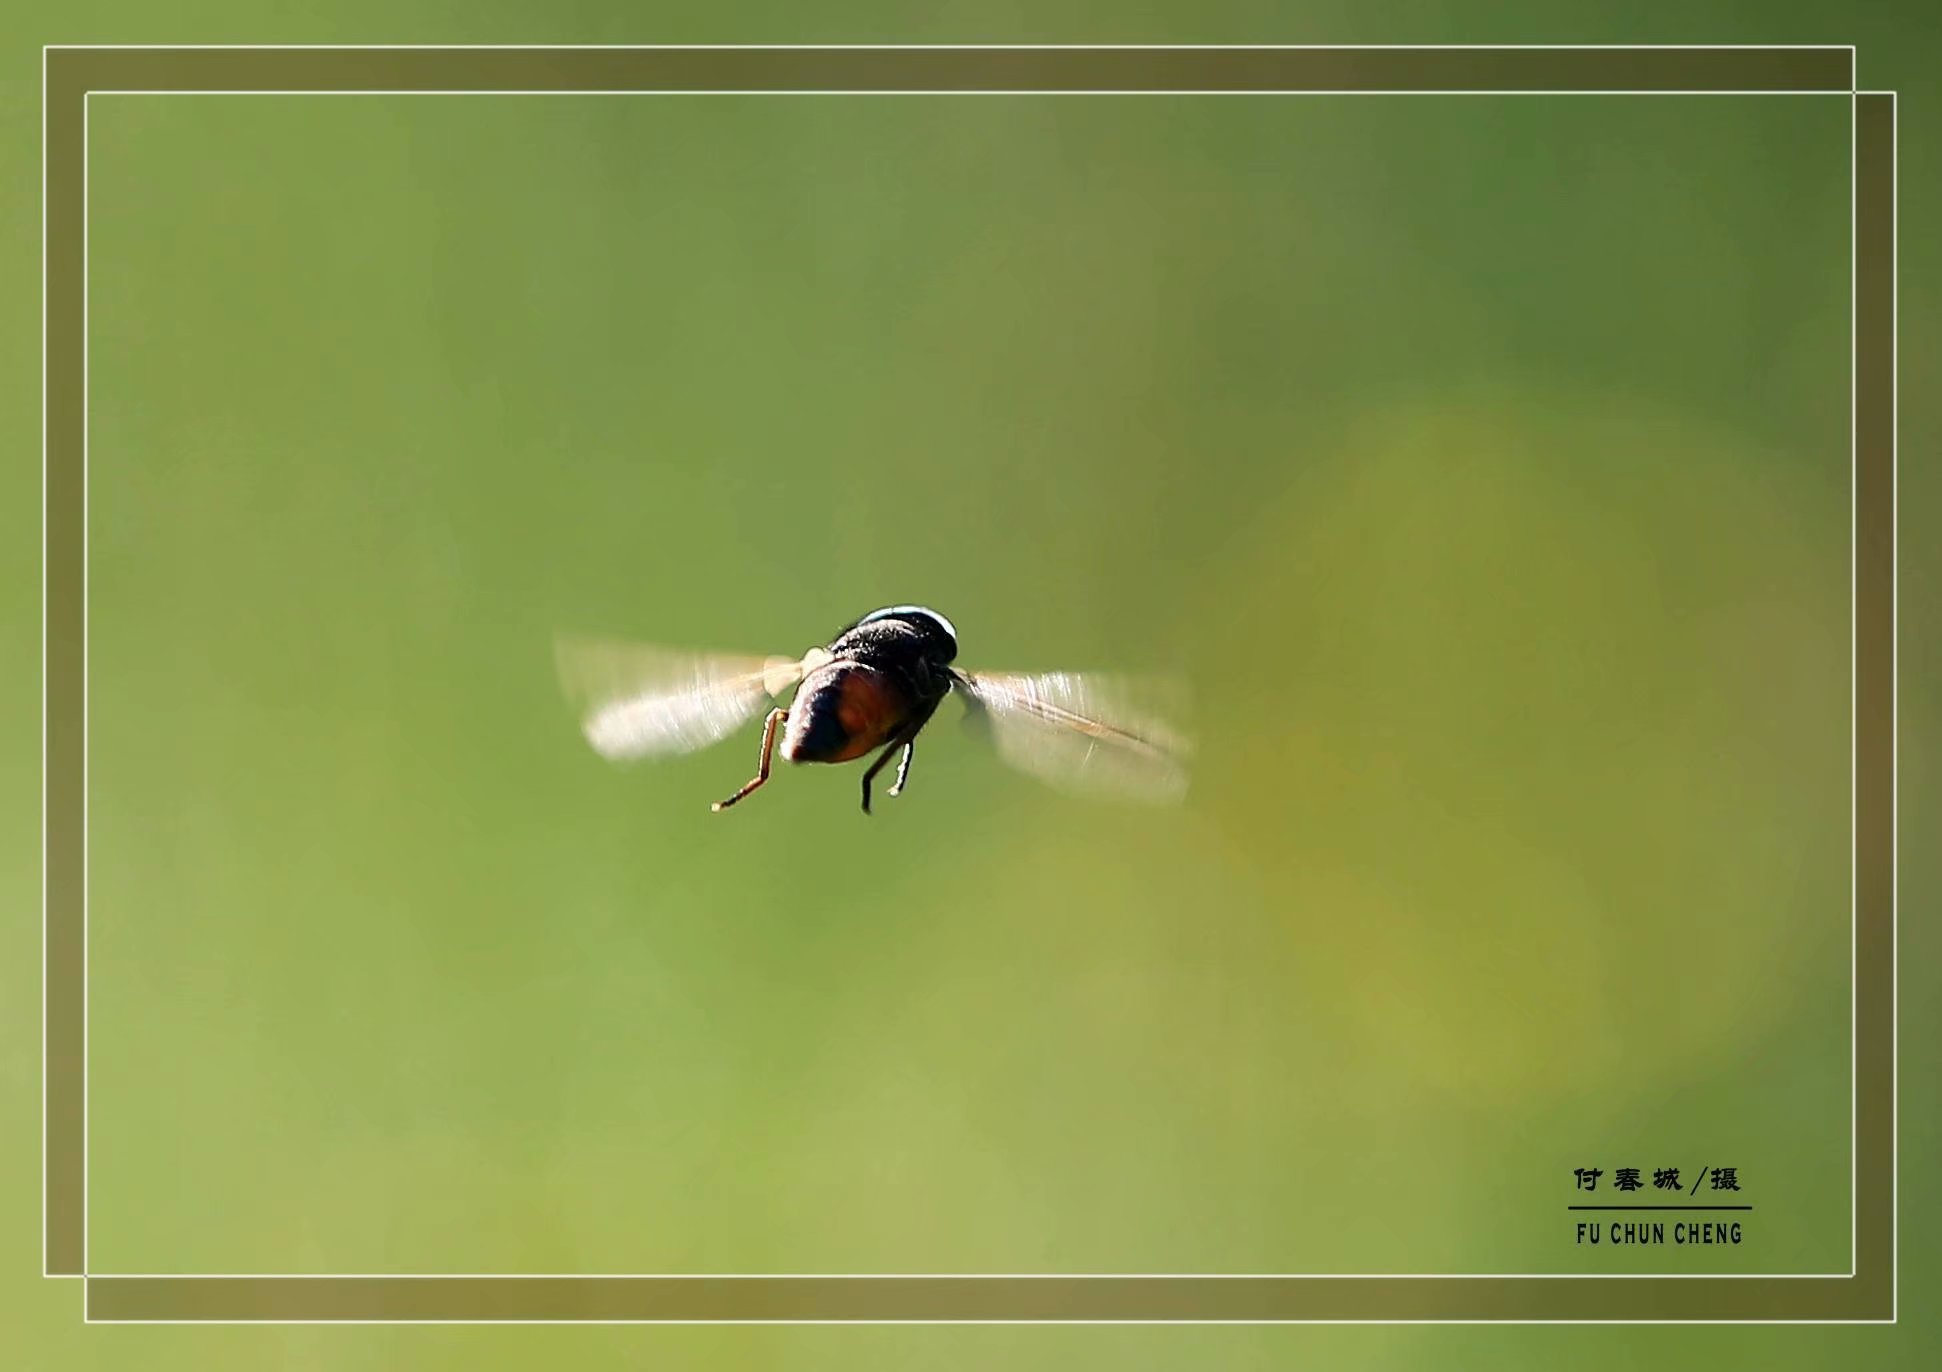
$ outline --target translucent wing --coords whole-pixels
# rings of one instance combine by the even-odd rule
[[[556,658],[561,682],[570,700],[582,709],[582,727],[589,744],[603,756],[616,761],[688,752],[721,740],[759,714],[768,698],[780,694],[802,678],[805,662],[686,651],[649,645],[563,638],[557,643]]]
[[[954,672],[954,679],[967,704],[971,724],[987,731],[1000,756],[1010,764],[1066,791],[1158,802],[1178,801],[1186,791],[1191,743],[1169,720],[1185,718],[1187,700],[1184,687],[1170,681],[1074,673],[1017,674]]]

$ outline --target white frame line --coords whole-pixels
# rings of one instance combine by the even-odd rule
[[[364,44],[337,43],[293,44],[126,43],[118,44],[46,44],[56,50],[275,51],[1365,51],[1847,51],[1852,66],[1858,49],[1851,43],[1763,44],[1547,44],[1543,43],[1435,44],[1137,44],[1092,43],[1074,44],[1027,43],[856,43],[747,44],[715,43],[623,44]]]
[[[1895,192],[1891,223],[1891,514],[1899,529],[1899,96],[1894,91],[1863,91],[1853,83],[1854,44],[1709,45],[1090,45],[929,44],[697,45],[45,44],[42,49],[42,1220],[43,1277],[46,1273],[46,55],[55,50],[1847,50],[1852,88],[1848,91],[749,90],[105,90],[83,92],[83,1287],[90,1278],[217,1280],[1708,1280],[1853,1279],[1858,1243],[1858,100],[1860,95],[1887,95],[1891,101]],[[1844,95],[1850,101],[1850,1270],[1847,1273],[101,1273],[88,1270],[88,729],[89,112],[93,95]],[[87,1323],[178,1324],[1855,1324],[1896,1322],[1886,1319],[1751,1320],[1549,1319],[946,1320],[844,1319],[594,1320],[92,1320]],[[1891,578],[1891,947],[1895,970],[1890,1007],[1894,1066],[1891,1144],[1895,1302],[1899,1292],[1899,539],[1895,543]]]
[[[1858,342],[1858,92],[1850,98],[1850,374],[1849,604],[1850,634],[1849,732],[1850,746],[1850,989],[1850,1273],[1858,1266],[1858,708],[1858,422],[1859,400]]]
[[[1255,89],[1111,89],[1103,88],[901,89],[784,88],[702,89],[674,87],[611,89],[512,88],[500,89],[381,89],[327,90],[263,88],[231,88],[194,91],[132,88],[103,88],[88,91],[88,96],[125,95],[207,97],[252,96],[398,97],[403,96],[627,96],[746,97],[754,96],[927,97],[986,98],[1028,96],[1143,97],[1432,97],[1520,98],[1525,97],[1611,96],[1736,97],[1801,96],[1852,99],[1856,92],[1812,89],[1795,90],[1589,89],[1495,91],[1471,89],[1424,90]]]
[[[40,628],[41,780],[40,797],[41,923],[41,1003],[40,1026],[41,1071],[41,1158],[40,1245],[43,1278],[49,1276],[47,1228],[49,1143],[47,1130],[48,950],[48,810],[47,795],[48,769],[47,746],[48,696],[47,677],[48,649],[48,472],[47,443],[48,418],[47,361],[47,168],[48,162],[46,81],[47,49],[41,52],[41,340],[41,397]]]
[[[806,1318],[772,1317],[732,1319],[671,1318],[481,1319],[337,1319],[309,1318],[271,1319],[222,1319],[98,1318],[86,1316],[83,1323],[94,1325],[303,1325],[307,1326],[368,1325],[568,1325],[601,1326],[867,1325],[1152,1326],[1235,1325],[1615,1325],[1694,1326],[1749,1325],[1890,1325],[1898,1322],[1892,1318],[1833,1319],[1829,1318],[1719,1319],[1621,1318],[1575,1319],[1509,1318],[1391,1319],[1321,1318],[1079,1318],[1069,1319],[1033,1318]]]
[[[1892,1265],[1891,1318],[1898,1317],[1900,1280],[1899,1223],[1899,569],[1900,554],[1899,495],[1899,209],[1900,170],[1899,151],[1899,94],[1890,90],[1892,196],[1890,218],[1891,243],[1890,352],[1891,407],[1890,426],[1891,531],[1892,535],[1890,647],[1890,888],[1891,978],[1890,991],[1891,1045],[1891,1253]]]
[[[90,1032],[91,804],[88,780],[91,768],[89,664],[90,616],[90,421],[91,273],[90,212],[91,179],[88,162],[90,105],[84,96],[82,136],[82,418],[81,441],[82,558],[81,657],[83,692],[81,719],[82,810],[81,862],[82,902],[81,966],[82,970],[81,1055],[82,1184],[81,1189],[81,1263],[84,1286],[89,1266],[91,1140],[90,1093]]]
[[[1531,1273],[1304,1273],[1185,1272],[1180,1273],[1110,1272],[993,1273],[987,1272],[873,1273],[761,1273],[739,1272],[695,1273],[334,1273],[319,1272],[275,1273],[141,1273],[96,1271],[85,1274],[89,1279],[196,1281],[236,1280],[533,1281],[621,1280],[684,1281],[993,1281],[1016,1280],[1120,1281],[1403,1280],[1454,1280],[1499,1281],[1526,1280],[1851,1280],[1853,1272]]]

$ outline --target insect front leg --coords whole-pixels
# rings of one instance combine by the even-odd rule
[[[863,776],[861,785],[862,793],[862,810],[868,815],[871,811],[871,784],[875,776],[885,767],[901,747],[904,751],[905,759],[904,767],[900,767],[896,784],[892,788],[890,794],[896,795],[901,788],[904,772],[908,764],[909,741],[899,739],[891,743],[877,758]]]
[[[888,794],[894,797],[899,795],[904,789],[914,753],[914,739],[904,742],[894,784],[890,788]]]
[[[771,711],[767,717],[762,734],[758,771],[756,776],[729,797],[712,805],[711,809],[717,813],[737,803],[762,786],[769,779],[775,736],[778,728],[787,718],[787,710],[779,707]]]

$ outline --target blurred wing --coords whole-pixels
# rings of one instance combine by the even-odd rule
[[[801,680],[803,664],[786,659],[710,654],[637,644],[561,639],[555,657],[566,694],[582,711],[582,727],[588,741],[600,755],[615,761],[688,752],[721,740],[759,714],[766,700]]]
[[[956,672],[954,678],[966,699],[970,722],[987,729],[992,743],[1007,763],[1070,792],[1160,802],[1178,801],[1186,791],[1191,742],[1167,720],[1185,716],[1186,694],[1181,686],[1166,681],[1074,673],[1018,674]]]

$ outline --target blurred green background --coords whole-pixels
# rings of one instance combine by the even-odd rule
[[[1848,1264],[1848,106],[1838,99],[110,98],[91,107],[92,1264],[97,1271],[1837,1271]],[[876,604],[933,603],[957,620],[971,666],[1173,668],[1194,682],[1202,755],[1184,810],[1086,807],[1003,771],[942,713],[902,799],[856,814],[856,768],[796,770],[726,819],[705,807],[749,772],[754,734],[680,762],[616,771],[584,749],[550,671],[560,629],[758,652],[797,651]],[[702,1364],[1271,1359],[1290,1331],[980,1332],[923,1342],[914,1331],[487,1332],[198,1331],[162,1348],[188,1365],[415,1366],[681,1348]],[[1571,1244],[1572,1167],[1736,1165],[1756,1210],[1741,1248],[1580,1251]],[[1563,1357],[1562,1331],[1309,1331],[1374,1364]],[[74,1331],[52,1298],[44,1365],[157,1351],[134,1331]],[[300,39],[703,38],[709,33],[398,33],[364,28]],[[1125,38],[1518,39],[1534,34],[1275,32]],[[1627,1331],[1620,1342],[1721,1352],[1731,1331]],[[1834,1343],[1792,1336],[1772,1349],[1812,1366]]]
[[[1844,1271],[1847,1253],[1846,102],[1626,99],[98,98],[91,112],[92,1266],[103,1271],[1574,1271],[1572,1167],[1736,1164],[1759,1211],[1742,1251],[1698,1254],[1707,1270]],[[873,605],[915,598],[947,609],[973,665],[1178,666],[1197,687],[1203,759],[1185,813],[1086,809],[1002,773],[948,726],[927,741],[907,799],[864,821],[852,771],[794,775],[725,820],[706,807],[749,773],[755,744],[617,773],[581,746],[551,674],[551,632],[582,627],[759,651],[798,650]]]

